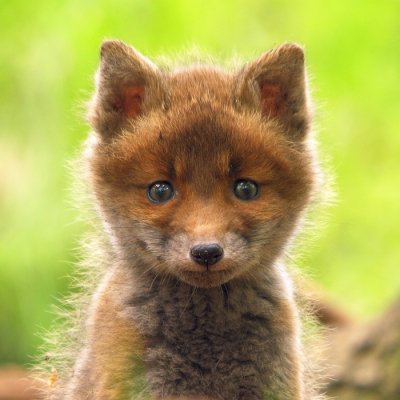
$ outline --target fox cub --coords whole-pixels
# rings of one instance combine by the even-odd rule
[[[306,208],[312,199],[317,175],[310,137],[310,112],[303,50],[295,44],[286,44],[264,54],[238,71],[230,73],[219,67],[199,65],[163,71],[132,48],[118,41],[106,41],[101,48],[101,60],[96,79],[96,91],[90,107],[89,118],[93,131],[85,152],[85,171],[106,238],[103,250],[107,271],[92,298],[85,329],[86,340],[70,377],[53,389],[53,398],[69,400],[186,399],[228,400],[245,399],[295,400],[316,398],[311,384],[306,382],[307,369],[300,338],[300,319],[291,279],[282,262]]]

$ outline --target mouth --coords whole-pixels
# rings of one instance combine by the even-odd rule
[[[221,285],[225,283],[230,280],[233,276],[232,271],[227,269],[220,270],[212,269],[208,269],[200,271],[186,270],[181,270],[179,274],[179,278],[183,281],[197,287],[209,288]]]

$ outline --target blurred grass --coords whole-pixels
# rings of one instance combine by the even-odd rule
[[[25,1],[7,0],[0,3],[0,317],[0,362],[26,363],[42,340],[34,335],[41,326],[48,328],[53,318],[49,307],[67,288],[70,263],[74,261],[74,248],[82,226],[74,221],[76,214],[69,205],[67,161],[87,135],[88,129],[79,116],[80,105],[93,89],[92,78],[98,64],[98,48],[103,38],[116,38],[128,42],[149,57],[172,52],[194,44],[213,54],[229,57],[236,52],[249,60],[279,43],[293,41],[305,46],[317,110],[317,121],[322,130],[319,136],[336,174],[340,203],[330,211],[332,215],[325,235],[316,242],[307,261],[315,277],[335,301],[356,318],[368,318],[380,312],[400,291],[400,220],[398,211],[400,200],[400,95],[400,4],[397,0],[361,1],[330,0],[322,2],[314,0],[293,1],[237,0],[204,1],[121,0],[77,1],[33,0]]]

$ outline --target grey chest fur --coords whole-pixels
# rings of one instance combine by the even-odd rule
[[[144,357],[149,385],[155,396],[206,395],[213,398],[232,399],[260,399],[264,397],[265,389],[270,385],[268,376],[275,376],[284,361],[281,352],[282,340],[285,336],[282,326],[275,326],[275,321],[279,313],[279,302],[258,286],[249,284],[244,287],[235,287],[228,284],[222,288],[200,289],[179,282],[175,285],[153,285],[151,289],[135,294],[130,300],[131,315],[148,344]]]

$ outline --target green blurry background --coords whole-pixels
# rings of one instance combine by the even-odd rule
[[[97,67],[99,45],[104,38],[117,38],[131,44],[149,57],[172,52],[194,44],[212,54],[228,58],[236,53],[248,60],[281,43],[293,41],[305,46],[317,112],[320,142],[331,159],[330,164],[337,177],[339,203],[330,209],[331,217],[322,237],[314,244],[305,263],[329,297],[356,319],[369,319],[381,311],[400,293],[400,275],[398,265],[400,257],[400,162],[400,2],[396,0],[304,0],[300,1],[236,0],[131,0],[67,0],[25,1],[3,0],[0,4],[0,362],[28,363],[42,340],[34,334],[43,327],[48,329],[54,317],[50,312],[52,303],[68,290],[68,279],[82,225],[74,222],[76,213],[68,202],[70,198],[67,163],[87,134],[88,128],[79,116],[82,103],[88,99],[93,88],[92,77]]]

